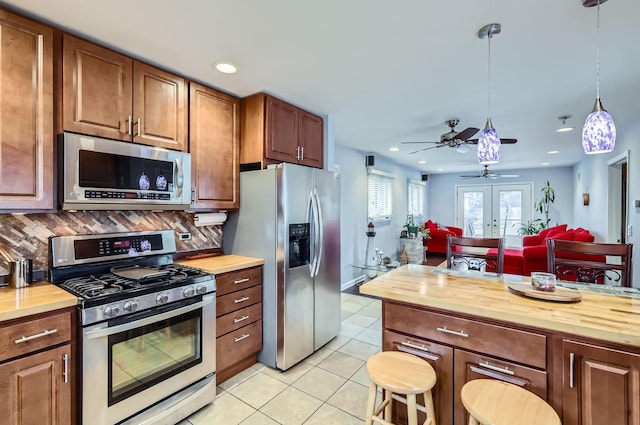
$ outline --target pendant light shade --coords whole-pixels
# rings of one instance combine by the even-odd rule
[[[616,132],[616,128],[613,120],[611,116],[603,107],[600,99],[599,84],[599,76],[600,72],[599,59],[599,39],[600,17],[600,4],[607,0],[583,0],[583,6],[588,7],[597,6],[596,56],[596,100],[592,111],[587,117],[583,126],[582,139],[582,145],[585,153],[590,154],[607,153],[613,151],[615,146]]]
[[[493,126],[490,118],[488,118],[485,126],[478,140],[478,147],[477,151],[479,163],[482,165],[488,165],[498,163],[500,158],[501,148],[501,142],[496,130]]]

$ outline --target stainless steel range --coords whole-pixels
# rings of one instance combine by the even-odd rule
[[[80,359],[77,367],[81,400],[81,422],[88,425],[139,424],[149,425],[174,424],[215,399],[215,294],[216,286],[214,276],[197,269],[173,263],[173,255],[176,251],[174,231],[168,230],[158,231],[52,237],[50,241],[50,281],[77,296],[79,300]]]

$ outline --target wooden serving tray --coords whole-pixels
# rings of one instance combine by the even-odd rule
[[[560,302],[577,302],[581,301],[582,297],[579,291],[564,288],[556,286],[555,291],[553,292],[548,292],[534,289],[530,284],[509,283],[508,286],[510,290],[518,295],[541,300]]]

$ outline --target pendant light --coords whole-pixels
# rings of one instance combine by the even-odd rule
[[[501,142],[496,130],[493,126],[490,115],[491,97],[490,98],[491,90],[491,38],[501,32],[501,25],[497,23],[493,23],[482,27],[478,32],[478,38],[483,39],[488,38],[488,116],[485,127],[478,139],[477,152],[480,165],[488,165],[497,163],[499,161],[501,148]]]
[[[592,111],[587,117],[584,124],[582,135],[582,144],[585,154],[609,153],[615,148],[616,130],[614,122],[610,114],[603,108],[600,97],[599,86],[600,71],[599,56],[600,9],[600,3],[606,2],[606,0],[583,0],[583,7],[590,7],[597,6],[597,22],[596,45],[596,100]]]

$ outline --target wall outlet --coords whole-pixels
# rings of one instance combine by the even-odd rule
[[[633,236],[633,227],[630,223],[627,227],[627,236]]]
[[[183,233],[180,233],[178,234],[179,238],[179,240],[190,240],[191,238],[191,233],[187,232]]]

